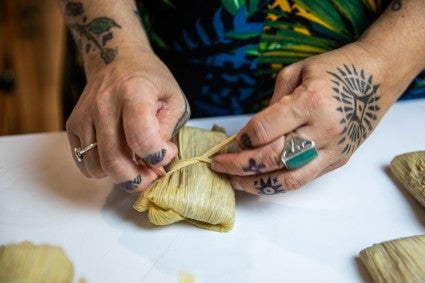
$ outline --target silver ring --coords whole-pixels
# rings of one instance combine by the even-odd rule
[[[299,136],[291,136],[285,143],[281,156],[281,160],[284,166],[289,170],[293,170],[298,168],[306,164],[314,159],[318,156],[318,152],[315,145],[314,141],[307,140]]]
[[[93,143],[85,147],[81,148],[80,147],[74,148],[74,154],[78,162],[82,162],[83,161],[84,153],[86,153],[88,151],[97,147],[97,143]]]

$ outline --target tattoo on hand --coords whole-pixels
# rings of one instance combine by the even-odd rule
[[[250,149],[253,148],[253,147],[250,136],[245,132],[244,131],[241,135],[240,140],[241,146],[246,149]]]
[[[358,72],[357,68],[352,65],[350,69],[346,64],[342,68],[337,68],[337,72],[327,72],[333,77],[332,81],[334,85],[333,90],[335,93],[334,98],[342,105],[335,110],[342,113],[343,117],[340,122],[344,127],[340,134],[342,136],[338,143],[344,145],[341,154],[348,154],[356,150],[360,144],[364,141],[373,129],[373,122],[378,119],[376,114],[380,110],[379,103],[380,97],[377,92],[380,85],[373,82],[373,76],[366,77],[363,69]]]
[[[254,182],[254,187],[258,194],[272,195],[275,194],[282,193],[286,193],[277,177],[268,177],[267,180],[263,178],[261,178],[258,180]]]
[[[249,161],[249,165],[246,167],[242,168],[243,171],[248,173],[249,172],[255,172],[253,173],[257,174],[261,173],[261,170],[265,168],[265,165],[263,163],[259,164],[258,165],[254,159],[250,159]]]
[[[189,104],[185,96],[183,95],[185,106],[184,111],[182,115],[177,122],[177,123],[173,131],[172,136],[176,136],[174,135],[183,127],[190,118],[191,112]]]
[[[402,0],[393,0],[392,5],[392,10],[395,11],[399,11],[402,7]]]
[[[158,164],[163,161],[164,158],[166,154],[166,149],[163,149],[160,151],[149,155],[144,158],[143,159],[144,162],[150,165],[154,165]]]
[[[140,174],[137,176],[132,180],[125,182],[119,184],[121,188],[122,188],[128,191],[132,191],[135,190],[142,181],[142,178]]]
[[[106,45],[113,37],[112,28],[122,28],[115,21],[107,17],[98,17],[88,22],[87,18],[84,14],[84,8],[82,2],[73,2],[71,1],[66,3],[65,9],[65,13],[70,29],[80,36],[78,43],[81,49],[83,38],[87,41],[84,48],[86,53],[93,51],[97,49],[100,51],[100,55],[104,62],[107,64],[111,63],[115,58],[117,54],[117,49],[106,47]]]

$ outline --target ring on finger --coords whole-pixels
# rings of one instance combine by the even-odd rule
[[[281,160],[284,166],[289,170],[293,170],[298,168],[308,163],[314,159],[318,156],[318,152],[315,145],[314,141],[306,139],[296,135],[295,135],[288,138],[288,139],[285,143],[281,156]]]
[[[74,148],[74,153],[75,157],[79,163],[83,161],[84,153],[97,147],[97,143],[93,143],[85,147],[78,147]]]

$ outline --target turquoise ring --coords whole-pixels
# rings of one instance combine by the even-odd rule
[[[281,155],[281,160],[284,166],[289,170],[293,170],[298,168],[306,164],[314,159],[318,156],[318,152],[315,145],[314,141],[307,140],[299,136],[291,136],[285,143],[285,145]]]

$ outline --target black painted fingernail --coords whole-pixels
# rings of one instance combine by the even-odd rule
[[[162,149],[162,150],[152,154],[150,154],[147,156],[143,158],[142,158],[144,162],[150,165],[156,165],[163,161],[165,156],[167,152],[166,149]]]
[[[253,147],[250,136],[245,132],[243,132],[240,137],[240,144],[243,148],[248,149],[254,148]]]
[[[119,184],[120,187],[125,190],[130,192],[136,190],[139,185],[142,181],[142,178],[140,174],[137,176],[132,180],[127,181]]]

